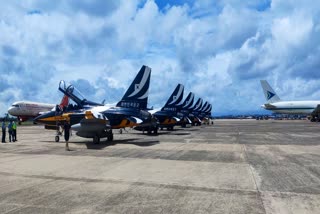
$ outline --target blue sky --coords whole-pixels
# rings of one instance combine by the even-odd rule
[[[217,115],[235,113],[266,112],[259,107],[265,102],[259,80],[264,79],[268,80],[283,100],[320,100],[320,94],[320,2],[308,0],[304,1],[284,0],[252,0],[248,1],[234,0],[208,0],[186,1],[134,0],[130,1],[120,0],[70,0],[60,1],[12,0],[0,5],[0,91],[0,114],[4,114],[12,102],[20,100],[29,100],[41,102],[58,103],[62,95],[58,90],[58,84],[60,80],[71,82],[90,100],[114,103],[119,100],[140,68],[144,64],[152,67],[152,73],[149,100],[149,106],[161,107],[177,84],[181,83],[185,85],[185,96],[190,91],[213,104],[213,114]]]

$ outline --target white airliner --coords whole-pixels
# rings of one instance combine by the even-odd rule
[[[56,108],[56,104],[41,103],[37,102],[27,101],[17,101],[12,104],[10,108],[9,106],[8,112],[10,115],[15,116],[18,118],[19,122],[22,122],[32,118],[34,118],[45,112],[51,111],[54,108]],[[67,106],[69,102],[69,98],[66,96],[64,96],[61,101],[60,105],[60,108]]]
[[[14,102],[8,110],[8,112],[10,115],[18,117],[19,121],[21,122],[25,121],[30,118],[33,118],[39,115],[43,112],[46,112],[52,110],[56,105],[54,104],[42,103],[27,101],[17,101],[19,102]]]
[[[261,84],[267,103],[261,106],[263,108],[267,110],[270,110],[276,113],[291,114],[300,114],[311,115],[311,121],[313,121],[317,118],[319,118],[318,115],[320,112],[320,100],[314,101],[282,101],[276,93],[271,87],[266,80],[260,80]]]

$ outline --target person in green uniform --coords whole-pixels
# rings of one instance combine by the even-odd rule
[[[17,126],[15,122],[16,121],[13,121],[12,126],[12,134],[13,142],[17,141]]]

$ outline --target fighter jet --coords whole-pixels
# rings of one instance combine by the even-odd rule
[[[203,117],[203,119],[210,119],[212,118],[211,113],[212,109],[212,105],[208,103],[207,108],[203,108],[203,109],[201,113],[201,117]]]
[[[190,113],[189,112],[189,117],[191,121],[192,126],[197,126],[201,125],[201,120],[198,116],[199,112],[201,109],[203,105],[203,100],[202,98],[198,98],[198,99],[195,105],[191,108],[189,108],[193,111]]]
[[[180,103],[176,105],[178,113],[177,114],[180,119],[180,121],[181,122],[177,123],[183,127],[186,127],[187,124],[191,124],[192,123],[189,117],[191,115],[189,115],[193,108],[194,99],[194,95],[191,91],[181,105]]]
[[[42,114],[34,119],[34,123],[43,123],[45,128],[45,129],[56,130],[55,142],[58,142],[64,130],[64,126],[66,122],[73,124],[79,123],[83,116],[83,111],[91,108],[95,106],[103,106],[103,104],[93,102],[86,99],[84,97],[73,85],[66,86],[66,83],[62,80],[59,84],[59,89],[64,95],[63,100],[66,99],[66,101],[62,101],[60,105],[56,105],[52,110]],[[76,104],[69,103],[69,98],[75,102]]]
[[[205,114],[205,110],[208,108],[209,104],[207,101],[202,105],[203,106],[199,109],[194,111],[193,113],[195,117],[197,117],[201,122],[202,120],[203,119],[205,115],[203,114]]]
[[[207,110],[205,111],[206,115],[206,117],[209,117],[207,118],[212,119],[212,106],[210,103],[209,106]]]
[[[211,119],[211,112],[212,106],[213,105],[209,104],[210,103],[206,101],[202,108],[201,109],[201,110],[196,112],[195,115],[197,117],[203,122],[203,121],[207,121],[207,120]]]
[[[213,119],[211,113],[212,109],[212,105],[208,103],[207,107],[206,108],[202,108],[202,109],[198,117],[200,118],[203,124],[207,124],[207,125],[211,124],[212,126],[213,122],[212,119]]]
[[[166,130],[173,130],[175,125],[180,121],[180,120],[177,114],[178,113],[176,105],[180,105],[184,102],[182,102],[183,97],[184,87],[182,84],[178,84],[173,92],[170,96],[165,105],[159,110],[155,110],[149,111],[155,117],[156,117],[159,122],[159,126],[161,129],[166,128],[168,129]]]
[[[160,111],[156,111],[156,112],[152,114],[157,118],[160,124],[160,128],[167,128],[167,130],[173,130],[175,125],[180,121],[177,114],[177,105],[181,105],[182,103],[183,97],[184,87],[182,84],[178,84],[177,86],[169,98],[166,103]]]
[[[49,125],[64,124],[65,122],[69,122],[72,130],[74,130],[78,136],[86,138],[92,138],[94,143],[99,143],[101,138],[107,138],[109,142],[113,140],[113,136],[112,129],[116,129],[128,127],[133,127],[138,125],[151,127],[153,130],[157,129],[157,123],[149,112],[144,109],[147,109],[148,93],[150,82],[151,69],[146,66],[142,66],[142,67],[121,100],[115,106],[105,105],[86,100],[83,96],[76,94],[73,86],[63,87],[59,87],[59,90],[70,97],[77,105],[60,112],[54,111],[40,116],[35,119],[36,122],[43,123]]]

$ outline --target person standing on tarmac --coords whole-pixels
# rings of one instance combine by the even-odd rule
[[[17,141],[17,126],[15,122],[16,121],[13,121],[12,126],[12,134],[13,142]]]
[[[6,133],[6,125],[4,120],[3,119],[2,126],[2,143],[5,143]]]
[[[9,142],[13,141],[13,125],[11,120],[8,125],[8,130],[9,138]]]
[[[70,151],[70,149],[68,143],[70,135],[70,127],[71,127],[68,121],[66,121],[66,123],[64,125],[64,136],[66,144],[66,151]]]

